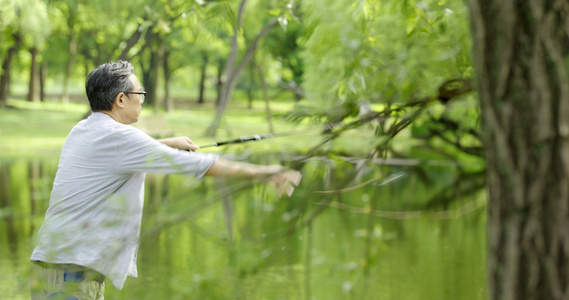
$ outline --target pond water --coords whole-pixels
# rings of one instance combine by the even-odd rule
[[[314,158],[302,161],[292,158],[280,162],[272,155],[249,157],[243,154],[236,159],[264,163],[282,163],[303,170],[303,180],[291,198],[277,198],[272,187],[238,180],[195,179],[172,175],[148,174],[141,244],[138,256],[139,278],[128,278],[123,290],[118,290],[106,281],[106,299],[386,299],[452,300],[486,299],[486,221],[485,190],[476,188],[482,179],[462,174],[455,166],[388,166],[375,163],[359,163],[340,158]],[[0,160],[0,299],[29,299],[28,284],[29,257],[33,249],[38,228],[42,223],[59,157],[46,157],[36,160],[12,158]]]

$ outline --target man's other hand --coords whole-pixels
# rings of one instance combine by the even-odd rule
[[[183,136],[185,137],[175,137],[162,139],[158,140],[159,142],[164,144],[170,147],[182,150],[194,151],[200,148],[190,139],[190,138]]]

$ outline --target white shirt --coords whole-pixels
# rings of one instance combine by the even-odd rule
[[[127,276],[137,277],[136,262],[136,254],[138,249],[144,198],[144,186],[145,172],[166,173],[175,173],[201,178],[217,158],[216,155],[176,150],[160,143],[137,128],[117,122],[104,113],[95,112],[88,119],[80,122],[72,129],[63,146],[49,205],[44,222],[38,233],[38,243],[30,259],[53,263],[77,264],[97,271],[109,278],[117,288],[122,289]]]

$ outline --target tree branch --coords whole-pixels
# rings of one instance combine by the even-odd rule
[[[234,80],[238,74],[242,71],[252,58],[257,48],[259,40],[268,33],[271,28],[278,24],[278,20],[274,20],[266,25],[257,35],[251,44],[248,48],[245,57],[241,61],[235,70],[230,74],[227,75],[230,76],[230,80]]]

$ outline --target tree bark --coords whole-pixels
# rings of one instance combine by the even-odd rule
[[[475,66],[477,72],[479,97],[482,110],[483,139],[487,164],[487,177],[489,197],[488,240],[488,284],[490,299],[569,299],[569,75],[566,62],[569,42],[569,3],[562,1],[531,0],[525,1],[503,0],[469,0],[473,38]]]

